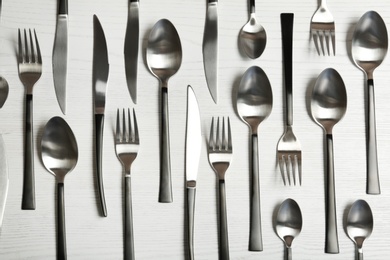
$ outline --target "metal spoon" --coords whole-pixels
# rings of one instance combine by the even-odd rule
[[[9,91],[9,87],[8,83],[5,78],[4,78],[0,76],[0,108],[2,108],[8,96]]]
[[[291,246],[294,239],[296,237],[300,234],[302,227],[302,216],[300,208],[296,201],[292,199],[286,199],[281,205],[279,209],[277,214],[275,226],[276,226],[276,231],[279,237],[284,241],[286,248],[286,259],[291,260],[292,258],[292,250]]]
[[[363,252],[362,248],[364,240],[371,235],[373,228],[373,217],[371,209],[367,202],[363,200],[358,200],[354,202],[349,211],[347,219],[346,227],[348,235],[350,238],[356,245],[358,256],[358,260],[363,260]]]
[[[335,124],[340,121],[346,112],[347,102],[347,97],[344,83],[339,73],[335,70],[331,68],[327,68],[321,73],[318,78],[313,89],[311,100],[311,111],[313,119],[323,128],[325,132],[327,156],[326,160],[327,164],[326,171],[327,169],[326,202],[326,234],[325,253],[338,253],[339,251],[337,231],[336,210],[334,166],[333,149],[333,138],[332,131]]]
[[[242,28],[239,35],[239,41],[241,49],[251,58],[254,59],[258,58],[263,52],[265,48],[267,40],[266,32],[262,25],[257,22],[255,12],[255,0],[250,0],[250,18],[246,24]]]
[[[369,11],[362,16],[356,26],[352,41],[352,56],[355,63],[365,74],[367,79],[367,133],[366,137],[367,147],[367,194],[380,194],[380,190],[377,153],[376,136],[375,109],[374,83],[373,78],[373,72],[382,62],[386,55],[388,47],[388,38],[386,26],[379,14],[374,11]]]
[[[78,157],[78,149],[75,137],[71,129],[65,121],[60,117],[54,117],[49,120],[44,129],[41,144],[41,154],[43,163],[47,170],[55,176],[57,181],[57,259],[67,259],[66,243],[65,220],[64,185],[64,181],[65,175],[73,170],[77,163]]]
[[[174,26],[169,20],[161,19],[154,26],[149,35],[148,43],[146,51],[147,64],[149,69],[154,76],[159,79],[161,87],[161,132],[162,136],[160,140],[160,177],[159,202],[172,202],[173,200],[172,196],[171,175],[170,159],[169,136],[168,99],[168,79],[172,76],[179,70],[182,60],[182,49],[179,36]]]
[[[241,80],[237,95],[236,105],[238,114],[243,122],[244,122],[250,127],[251,131],[252,155],[252,164],[251,171],[252,177],[250,223],[250,228],[249,251],[262,251],[263,247],[262,242],[261,225],[260,202],[259,171],[258,146],[258,127],[261,122],[268,117],[272,109],[273,97],[270,83],[267,76],[263,70],[256,66],[252,66],[246,71]]]

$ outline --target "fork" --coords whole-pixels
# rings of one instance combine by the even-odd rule
[[[124,171],[125,193],[125,216],[124,259],[135,259],[134,248],[133,222],[132,219],[132,207],[131,184],[131,165],[136,158],[138,153],[140,143],[136,115],[133,108],[133,128],[131,121],[130,108],[127,112],[127,124],[126,121],[125,111],[123,108],[122,119],[122,123],[120,121],[120,113],[118,108],[117,113],[116,127],[115,144],[116,154],[123,167]],[[121,128],[121,124],[122,124],[122,131]]]
[[[327,0],[321,0],[321,4],[314,14],[312,18],[310,27],[311,29],[311,33],[318,55],[321,55],[319,45],[321,46],[322,54],[325,55],[324,44],[324,40],[325,42],[328,55],[330,55],[330,47],[329,41],[331,40],[333,51],[333,55],[335,55],[335,24],[333,16],[327,6]]]
[[[35,84],[41,76],[42,72],[42,62],[40,50],[36,33],[34,29],[35,47],[34,44],[31,29],[29,29],[29,42],[28,39],[26,29],[24,29],[24,44],[23,42],[20,29],[18,29],[18,63],[19,77],[26,89],[26,119],[25,133],[24,156],[24,176],[22,204],[22,209],[27,210],[35,210],[36,205],[35,200],[34,162],[33,124],[33,88]]]
[[[286,185],[286,179],[285,175],[286,175],[290,186],[292,182],[290,177],[292,174],[294,185],[296,185],[296,171],[299,175],[299,184],[302,184],[301,160],[302,155],[300,142],[299,141],[294,134],[292,129],[293,121],[293,108],[292,77],[293,79],[292,59],[293,21],[294,15],[285,13],[281,14],[282,32],[283,57],[285,82],[286,122],[284,133],[279,140],[277,147],[277,151],[279,166],[284,184]]]
[[[220,131],[220,120],[218,116],[216,125],[216,129],[214,129],[214,118],[212,118],[210,130],[210,134],[208,148],[208,155],[211,166],[215,172],[218,176],[219,182],[219,223],[220,221],[219,230],[219,237],[220,259],[229,259],[228,229],[227,224],[226,202],[225,181],[225,174],[229,166],[232,159],[232,142],[230,122],[229,117],[227,119],[227,136],[226,138],[225,123],[225,118],[222,118],[222,128]],[[214,139],[214,132],[216,133],[216,137]]]

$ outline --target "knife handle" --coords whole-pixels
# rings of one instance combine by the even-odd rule
[[[159,202],[169,203],[173,202],[171,178],[170,151],[169,132],[168,102],[168,89],[163,86],[161,94],[161,112],[162,110],[161,119],[161,123],[160,158],[160,177],[159,198]]]
[[[104,114],[95,114],[95,125],[96,135],[95,139],[96,143],[95,145],[96,151],[96,172],[99,196],[101,204],[101,208],[103,216],[107,218],[107,212],[105,199],[103,182],[102,169],[102,150],[103,140],[104,118]]]
[[[34,160],[34,154],[33,131],[33,98],[32,94],[26,94],[26,117],[25,136],[24,159],[24,176],[22,204],[22,210],[35,210],[36,206],[35,199]]]
[[[125,183],[125,244],[124,259],[129,260],[133,260],[135,259],[134,248],[134,236],[133,227],[132,206],[131,184],[131,179],[130,175],[125,175],[125,179],[124,177]]]
[[[187,234],[188,246],[188,260],[193,260],[194,258],[194,218],[195,204],[196,188],[190,187],[192,188],[187,188],[187,212],[188,230]]]
[[[59,0],[58,7],[58,14],[68,14],[68,0]]]
[[[139,0],[130,0],[130,4],[132,2],[139,2]]]
[[[57,236],[57,259],[60,260],[66,260],[67,258],[66,241],[65,220],[65,212],[64,191],[64,183],[58,183],[57,186],[57,227],[58,231]]]

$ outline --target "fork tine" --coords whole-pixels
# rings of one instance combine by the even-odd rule
[[[27,36],[26,29],[24,29],[24,61],[26,62],[30,62],[30,57],[28,47]]]
[[[296,181],[298,173],[297,168],[296,170],[297,162],[296,164],[297,156],[295,155],[291,155],[291,165],[292,173],[293,183],[295,187],[296,185]]]
[[[318,55],[321,55],[318,40],[319,42],[317,31],[313,31],[312,35],[313,39]]]
[[[232,151],[232,139],[231,132],[230,119],[231,118],[227,117],[228,131],[228,145],[227,149],[230,151]]]
[[[133,115],[134,129],[134,133],[135,137],[134,138],[136,139],[134,139],[136,143],[139,143],[139,136],[138,127],[136,115],[134,108],[133,109]]]
[[[227,150],[227,142],[225,132],[225,119],[226,118],[222,117],[222,131],[221,146],[221,150]]]
[[[220,121],[218,116],[217,120],[216,131],[216,137],[215,141],[216,149],[219,150],[221,149],[221,141],[219,137],[220,133],[219,132],[220,123],[218,122]]]
[[[34,30],[35,42],[36,48],[37,62],[40,64],[42,64],[42,59],[39,45],[38,40],[35,29]]]
[[[330,56],[330,37],[331,39],[330,31],[324,31],[325,39],[327,48],[328,56]]]
[[[21,33],[19,28],[18,30],[18,61],[19,63],[23,63],[23,51],[22,46]]]
[[[133,130],[132,126],[131,119],[130,109],[128,107],[127,115],[128,113],[128,130],[129,128],[128,135],[128,141],[130,142],[134,142],[133,134]]]
[[[30,46],[31,56],[31,60],[29,60],[33,63],[37,62],[36,61],[35,56],[36,58],[36,54],[34,46],[33,41],[31,30],[30,28],[29,30]]]
[[[297,159],[298,168],[299,180],[299,184],[302,185],[302,173],[301,158],[301,154],[298,154]]]
[[[318,35],[319,35],[319,39],[322,52],[323,55],[325,55],[324,40],[324,35],[325,37],[324,31],[317,31]]]
[[[286,186],[287,183],[286,182],[284,167],[283,164],[284,166],[284,159],[282,155],[279,155],[278,157],[279,166],[282,178],[284,185]]]
[[[331,36],[331,40],[333,49],[333,54],[335,57],[335,46],[336,48],[335,41],[335,31],[333,30],[330,31]]]
[[[126,126],[125,110],[126,109],[123,109],[122,114],[122,141],[125,142],[128,140],[128,134]]]
[[[117,143],[119,143],[121,140],[120,124],[120,120],[119,109],[117,109],[117,113],[116,126],[116,133],[115,138]]]
[[[214,117],[212,117],[212,119],[210,129],[209,144],[209,150],[214,150]]]

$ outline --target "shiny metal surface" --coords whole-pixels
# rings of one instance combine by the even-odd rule
[[[366,74],[367,82],[367,102],[366,106],[367,112],[367,131],[366,139],[367,145],[367,194],[380,194],[380,190],[379,177],[376,134],[375,100],[373,74],[374,70],[381,64],[387,54],[388,46],[388,36],[386,26],[380,15],[374,11],[369,11],[362,16],[356,26],[352,41],[352,57],[356,65]]]
[[[252,178],[251,185],[251,205],[249,249],[251,251],[263,251],[261,224],[260,201],[259,166],[258,143],[258,127],[261,122],[268,117],[272,109],[273,100],[271,86],[267,76],[263,70],[256,66],[252,66],[246,71],[241,80],[237,93],[236,107],[239,117],[251,128],[251,141],[252,147],[251,151],[252,161],[251,174]]]
[[[373,228],[374,221],[372,212],[370,207],[365,200],[356,200],[352,205],[350,209],[347,217],[346,226],[346,230],[348,235],[352,241],[356,244],[358,260],[363,260],[363,242],[371,235]]]
[[[203,59],[205,75],[208,87],[211,95],[215,103],[217,103],[218,97],[218,7],[217,9],[218,1],[216,0],[209,0],[208,2],[206,16],[204,33],[202,49],[203,53]]]
[[[93,80],[94,94],[95,110],[95,114],[104,114],[106,97],[106,91],[108,79],[109,71],[108,53],[106,40],[104,32],[98,17],[95,15],[93,16],[94,28],[93,55]]]
[[[276,231],[279,237],[284,241],[286,248],[286,259],[291,260],[292,258],[292,243],[295,238],[299,235],[302,229],[303,221],[302,214],[299,206],[294,199],[287,199],[281,204],[276,217],[275,226]]]
[[[0,135],[0,229],[1,229],[4,217],[6,202],[8,194],[9,184],[8,166],[7,163],[6,153],[4,141],[1,134]]]
[[[7,99],[9,91],[9,86],[7,81],[4,77],[0,76],[0,108],[2,108],[4,104]]]
[[[159,198],[159,202],[169,203],[173,202],[171,175],[170,156],[169,125],[168,102],[168,79],[172,76],[179,70],[182,60],[182,50],[180,38],[173,24],[168,19],[160,19],[154,26],[149,35],[148,43],[146,51],[146,56],[148,68],[155,77],[159,79],[161,87],[161,126],[160,149],[160,177]]]
[[[326,208],[326,232],[325,253],[339,253],[338,237],[337,232],[336,202],[335,187],[334,161],[333,148],[333,137],[332,132],[334,125],[342,119],[346,111],[347,105],[347,96],[344,83],[339,73],[335,69],[329,68],[323,71],[319,76],[312,91],[311,102],[311,111],[313,119],[324,129],[325,133],[327,155],[326,156]]]
[[[250,0],[250,18],[246,24],[242,28],[239,35],[239,41],[241,49],[244,51],[249,58],[254,59],[260,57],[264,50],[266,46],[267,41],[267,37],[266,32],[263,26],[258,22],[256,18],[255,7],[255,0]]]
[[[127,25],[124,46],[125,67],[126,77],[127,84],[130,95],[135,105],[137,102],[137,70],[138,60],[139,38],[139,0],[130,0],[129,4]]]

